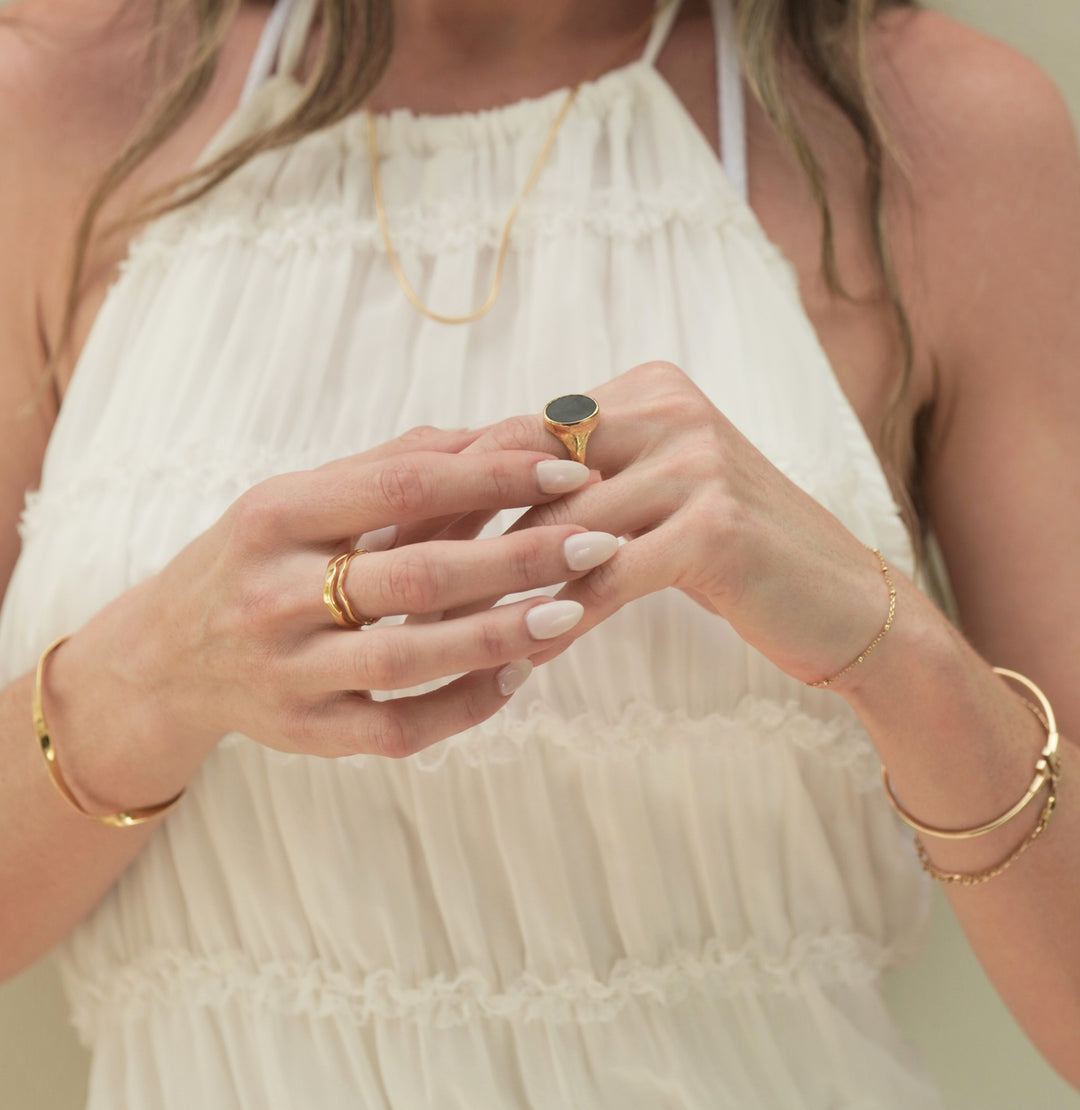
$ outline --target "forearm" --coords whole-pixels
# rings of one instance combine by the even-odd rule
[[[1011,686],[1002,681],[911,583],[898,575],[898,620],[874,656],[851,673],[840,688],[867,727],[902,805],[924,823],[945,828],[975,827],[1005,812],[1028,787],[1047,734]],[[946,893],[984,968],[1033,1041],[1065,1078],[1080,1088],[1080,952],[1076,944],[1076,924],[1080,919],[1080,812],[1074,783],[1080,770],[1080,750],[1063,735],[1060,752],[1063,775],[1056,809],[1044,833],[1005,872],[979,885],[946,884]],[[977,872],[1003,861],[1034,828],[1047,797],[1046,787],[1019,815],[994,832],[961,841],[921,835],[931,862],[946,871]],[[1048,690],[1064,731],[1075,720],[1070,708]]]
[[[56,945],[97,903],[149,840],[162,818],[127,828],[111,827],[78,814],[51,784],[32,725],[30,708],[35,675],[27,673],[0,691],[0,848],[0,981],[16,973]],[[204,752],[160,750],[153,730],[142,732],[134,725],[138,717],[113,676],[123,666],[114,658],[104,662],[94,630],[74,636],[51,656],[46,671],[46,713],[63,777],[81,804],[97,814],[163,801],[183,788]]]

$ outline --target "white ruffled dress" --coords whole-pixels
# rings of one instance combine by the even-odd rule
[[[923,1064],[898,1033],[879,995],[881,971],[918,946],[930,886],[880,788],[878,759],[858,721],[838,695],[801,686],[744,644],[728,625],[670,589],[630,605],[535,675],[493,720],[406,760],[286,756],[239,734],[226,735],[137,860],[58,949],[76,1026],[93,1053],[89,1110],[891,1110],[933,1110],[941,1105]],[[876,456],[806,317],[792,267],[767,238],[746,201],[741,93],[726,4],[717,0],[723,165],[652,63],[676,6],[659,19],[644,57],[583,86],[513,233],[503,290],[491,313],[466,327],[436,324],[409,306],[389,267],[376,226],[362,114],[255,159],[201,202],[156,221],[139,234],[92,330],[21,521],[22,553],[0,615],[2,681],[28,670],[45,644],[163,565],[256,480],[364,450],[415,424],[472,425],[527,411],[655,357],[677,362],[764,453],[895,566],[912,571],[912,548]],[[467,311],[485,297],[502,222],[564,96],[562,91],[486,111],[434,118],[399,110],[377,120],[383,179],[395,242],[423,300],[447,312]],[[311,7],[280,2],[259,56],[278,55],[277,73],[254,72],[249,96],[214,141],[213,151],[283,111],[300,92],[293,73]]]

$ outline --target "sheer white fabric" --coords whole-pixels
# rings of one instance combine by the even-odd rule
[[[667,590],[629,606],[536,674],[494,720],[410,759],[324,759],[276,753],[237,733],[224,738],[139,858],[59,950],[77,1029],[93,1051],[90,1110],[233,1108],[748,1110],[939,1107],[922,1064],[898,1035],[879,995],[879,973],[918,945],[929,886],[877,782],[878,758],[842,699],[792,681],[683,595]],[[471,425],[526,411],[654,357],[676,361],[774,462],[896,566],[911,571],[912,549],[871,446],[833,374],[800,301],[794,275],[659,72],[642,60],[586,84],[516,225],[502,293],[492,313],[467,327],[439,326],[412,309],[392,276],[375,226],[363,121],[359,115],[255,160],[201,202],[157,221],[138,236],[94,326],[20,524],[24,547],[0,616],[3,681],[31,667],[43,645],[164,564],[255,480],[363,450],[415,424]],[[390,223],[407,272],[426,303],[452,313],[482,301],[502,221],[563,97],[561,92],[488,111],[440,118],[397,111],[377,121]],[[281,113],[300,92],[287,67],[258,86],[210,149]],[[285,34],[302,41],[303,3]]]

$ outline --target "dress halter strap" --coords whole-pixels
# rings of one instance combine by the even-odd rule
[[[709,0],[715,45],[714,52],[716,71],[721,162],[727,177],[742,198],[748,201],[748,182],[744,99],[733,6],[732,0]],[[653,24],[649,38],[641,57],[642,62],[654,65],[668,39],[681,5],[681,0],[658,0],[660,7]]]
[[[721,152],[721,161],[727,176],[741,197],[748,202],[748,165],[744,98],[735,22],[732,0],[710,0],[715,42],[715,58]]]
[[[649,36],[641,56],[641,61],[649,65],[654,65],[668,38],[681,6],[681,0],[657,0],[658,11],[653,21]]]
[[[287,21],[295,0],[277,0],[264,26],[247,75],[240,98],[240,105],[245,104],[256,90],[273,72]]]

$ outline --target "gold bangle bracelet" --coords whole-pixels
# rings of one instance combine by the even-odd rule
[[[49,731],[43,708],[43,679],[46,661],[53,651],[71,637],[69,633],[58,638],[46,647],[39,658],[36,670],[32,704],[33,726],[50,779],[57,790],[69,805],[83,816],[113,827],[129,827],[143,823],[163,813],[177,803],[186,791],[182,791],[166,802],[148,807],[133,808],[115,813],[103,814],[92,813],[83,808],[64,779],[59,767],[55,746]]]
[[[1035,765],[1035,774],[1031,784],[1023,796],[1003,814],[987,823],[968,829],[943,829],[920,822],[903,807],[895,796],[884,764],[880,771],[888,800],[899,815],[908,825],[920,832],[944,839],[968,839],[994,831],[1019,814],[1036,796],[1047,781],[1051,781],[1051,800],[1053,800],[1061,772],[1060,757],[1058,753],[1059,734],[1053,709],[1042,690],[1026,677],[1014,671],[998,667],[992,667],[994,673],[1022,684],[1035,694],[1040,704],[1036,706],[1024,699],[1025,703],[1047,730],[1047,740]]]

